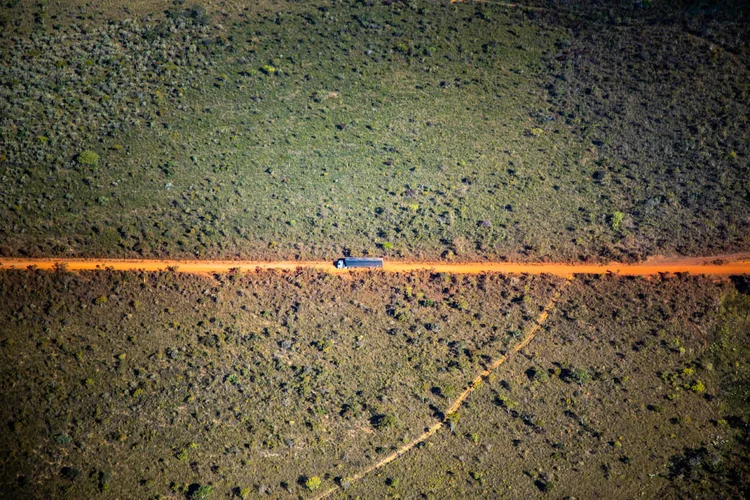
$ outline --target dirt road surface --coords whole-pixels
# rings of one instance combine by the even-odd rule
[[[666,273],[683,273],[724,276],[750,274],[750,253],[704,257],[664,257],[654,258],[635,264],[611,263],[607,264],[569,263],[531,263],[487,262],[465,263],[384,261],[383,272],[406,272],[424,270],[460,274],[503,273],[510,274],[547,274],[568,277],[578,274],[612,274],[624,276],[651,276]],[[340,270],[335,268],[332,262],[318,261],[277,261],[273,262],[212,260],[137,260],[115,259],[54,259],[0,258],[0,269],[23,269],[34,267],[38,269],[50,270],[61,267],[70,271],[82,271],[107,269],[133,271],[162,271],[170,269],[183,273],[201,274],[212,273],[224,273],[232,271],[250,271],[270,269],[293,270],[299,268],[314,269],[340,275],[360,270]]]

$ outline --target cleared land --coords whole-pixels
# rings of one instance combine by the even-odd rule
[[[623,276],[651,276],[669,273],[690,273],[694,275],[728,276],[750,274],[750,257],[746,254],[704,257],[657,258],[634,264],[613,263],[607,264],[517,263],[480,262],[476,263],[413,262],[384,261],[382,271],[406,273],[417,271],[426,271],[459,274],[481,274],[488,273],[550,275],[569,277],[579,274],[613,274]],[[38,259],[7,258],[0,260],[0,269],[32,269],[51,270],[62,269],[71,271],[92,270],[145,271],[163,271],[170,270],[181,273],[199,274],[256,271],[272,269],[281,270],[309,269],[336,274],[347,274],[358,270],[337,269],[329,262],[289,261],[273,262],[190,260],[139,260],[105,259]]]

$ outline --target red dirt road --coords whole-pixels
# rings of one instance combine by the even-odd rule
[[[481,262],[471,263],[415,262],[384,261],[384,272],[406,272],[422,270],[461,274],[478,274],[490,272],[513,274],[547,274],[568,277],[578,274],[612,274],[626,276],[650,276],[666,273],[683,273],[724,276],[750,274],[750,253],[705,257],[661,257],[634,264],[611,263],[607,264],[533,263]],[[279,261],[273,262],[206,260],[138,260],[116,259],[74,259],[62,258],[54,259],[0,258],[0,269],[24,269],[34,266],[39,269],[51,270],[61,265],[71,271],[106,269],[134,271],[162,271],[172,268],[177,272],[194,274],[225,273],[232,270],[251,271],[258,269],[270,269],[293,270],[299,268],[315,269],[336,274],[348,273],[352,270],[337,270],[332,262],[318,261]]]

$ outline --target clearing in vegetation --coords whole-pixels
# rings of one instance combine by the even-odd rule
[[[624,276],[646,276],[670,273],[690,273],[696,275],[719,275],[726,276],[750,274],[750,254],[736,254],[703,258],[697,257],[689,258],[683,257],[667,259],[663,258],[650,259],[644,262],[632,264],[615,263],[601,264],[530,263],[490,262],[466,263],[384,261],[382,269],[387,272],[401,272],[427,271],[460,274],[482,274],[487,273],[552,275],[572,277],[576,274],[614,274]],[[134,260],[112,259],[40,259],[7,258],[0,260],[0,269],[30,269],[79,271],[84,270],[155,271],[171,270],[176,272],[196,274],[256,271],[272,269],[283,270],[309,269],[337,274],[348,274],[351,270],[335,268],[331,262],[299,261],[264,262],[193,260]]]

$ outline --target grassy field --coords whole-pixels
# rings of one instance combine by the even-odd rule
[[[233,3],[204,7],[146,2],[127,13],[106,4],[100,10],[80,5],[38,7],[10,2],[3,9],[6,36],[0,68],[0,166],[5,189],[0,192],[0,254],[262,258],[331,258],[348,253],[404,258],[487,259],[636,259],[656,253],[705,254],[749,249],[748,82],[743,45],[743,26],[710,10],[614,8],[608,12],[584,9],[535,11],[483,3],[365,2],[272,2],[244,10]]]
[[[557,278],[488,276],[467,278],[425,274],[339,276],[302,272],[190,277],[173,274],[31,272],[5,271],[0,284],[0,381],[3,385],[0,414],[7,431],[0,434],[2,490],[23,498],[197,498],[198,487],[211,487],[215,498],[238,496],[307,497],[338,484],[349,498],[436,496],[530,497],[544,492],[587,497],[607,490],[607,496],[740,494],[747,478],[746,461],[748,298],[727,284],[686,277],[658,280],[576,277],[531,345],[504,364],[451,418],[452,425],[386,468],[350,486],[348,478],[414,438],[443,414],[469,381],[489,363],[520,342],[562,280]]]

